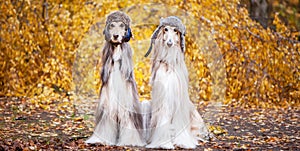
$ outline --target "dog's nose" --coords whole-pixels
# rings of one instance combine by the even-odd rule
[[[113,35],[114,39],[117,39],[118,37],[118,35]]]
[[[167,42],[168,47],[170,47],[174,44],[170,41]]]

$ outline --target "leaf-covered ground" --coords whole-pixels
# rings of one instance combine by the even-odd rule
[[[49,108],[43,108],[40,105],[28,103],[25,98],[10,98],[4,97],[0,99],[0,150],[38,150],[42,149],[57,150],[77,150],[81,149],[92,150],[145,150],[145,148],[139,147],[124,147],[93,145],[85,145],[84,140],[91,135],[92,131],[90,127],[90,120],[87,115],[78,114],[71,102],[66,102],[64,106],[60,103],[63,101],[52,102],[48,104]],[[278,109],[244,109],[236,107],[225,106],[221,106],[219,110],[213,114],[212,121],[210,129],[215,135],[211,142],[201,144],[197,149],[202,150],[248,150],[246,149],[255,150],[259,149],[268,150],[298,150],[300,145],[300,126],[299,122],[300,114],[300,110],[296,108]],[[203,104],[199,111],[203,114],[210,112],[211,108]]]

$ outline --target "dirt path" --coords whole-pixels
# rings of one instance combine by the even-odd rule
[[[91,135],[93,125],[90,114],[78,114],[71,102],[54,101],[46,105],[29,103],[26,99],[14,98],[0,98],[0,151],[5,150],[38,150],[42,149],[57,150],[65,149],[70,150],[86,149],[87,150],[145,150],[145,148],[137,147],[123,147],[94,145],[88,145],[84,144],[84,140]],[[244,109],[225,106],[221,106],[217,112],[214,112],[211,122],[210,130],[217,135],[212,141],[205,143],[200,143],[199,150],[249,150],[300,150],[300,124],[299,120],[300,116],[300,110],[295,108],[274,110],[276,109]],[[204,105],[199,111],[204,115],[210,112],[211,108]]]

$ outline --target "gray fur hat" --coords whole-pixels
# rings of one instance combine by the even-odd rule
[[[128,27],[130,27],[130,21],[131,23],[130,17],[126,14],[120,11],[116,11],[114,12],[113,12],[107,16],[106,23],[106,25],[110,24],[112,22],[122,22]]]
[[[180,19],[178,17],[174,16],[168,16],[170,17],[160,19],[160,24],[157,28],[152,35],[151,40],[150,47],[146,54],[145,55],[146,58],[150,53],[152,49],[152,46],[161,28],[168,25],[169,26],[176,27],[176,28],[180,33],[180,39],[181,43],[180,45],[183,53],[185,50],[185,37],[186,29],[184,25]]]
[[[127,30],[129,29],[130,35],[131,33],[130,26],[131,20],[129,16],[123,12],[119,11],[116,11],[111,13],[107,16],[105,28],[103,32],[104,36],[105,34],[105,39],[108,40],[109,40],[108,34],[109,35],[107,32],[108,30],[108,26],[113,22],[122,22],[124,23]],[[131,34],[130,36],[132,36]]]

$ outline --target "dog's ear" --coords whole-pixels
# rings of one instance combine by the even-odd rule
[[[123,39],[123,42],[127,42],[130,41],[131,37],[133,36],[130,28],[128,27],[125,35]]]
[[[107,25],[103,31],[103,35],[104,33],[105,39],[106,41],[110,41],[110,35],[108,31],[107,27]]]

